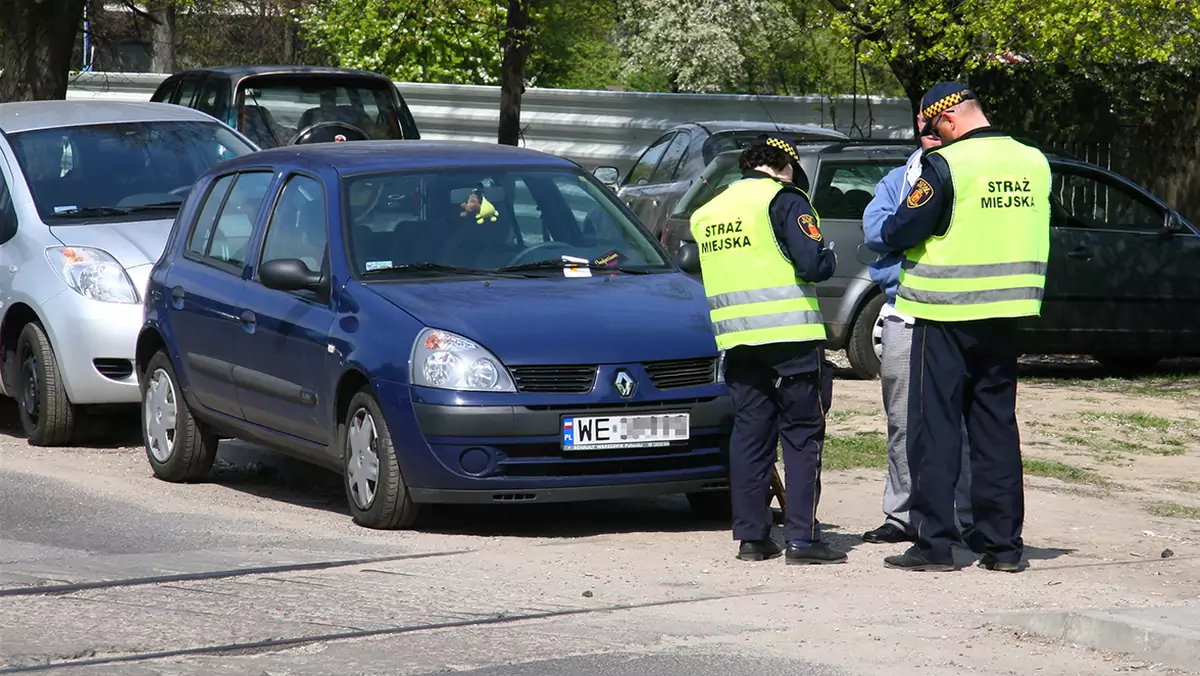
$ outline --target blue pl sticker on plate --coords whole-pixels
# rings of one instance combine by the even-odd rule
[[[573,446],[574,432],[574,418],[565,418],[563,421],[563,446]]]
[[[368,261],[365,266],[365,271],[370,271],[386,269],[393,267],[392,261]]]

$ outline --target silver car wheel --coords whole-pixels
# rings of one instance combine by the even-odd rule
[[[351,495],[357,507],[362,510],[368,510],[373,503],[378,484],[379,468],[379,459],[377,453],[379,436],[372,415],[366,408],[360,408],[354,414],[349,425],[347,435],[348,456],[347,471]]]
[[[885,320],[883,313],[883,306],[881,306],[879,316],[878,314],[872,328],[872,347],[877,358],[881,363],[883,356],[883,336]]]
[[[154,459],[161,463],[166,463],[173,453],[176,434],[177,405],[174,386],[169,374],[165,370],[160,368],[153,373],[144,396],[144,413],[146,437],[148,448]]]

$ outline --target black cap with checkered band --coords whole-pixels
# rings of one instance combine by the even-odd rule
[[[794,173],[798,177],[802,175],[802,170],[799,163],[799,154],[795,146],[794,142],[781,136],[770,134],[761,134],[753,140],[751,146],[766,146],[775,148],[783,151],[790,157]]]
[[[949,81],[939,83],[930,89],[923,97],[920,104],[920,111],[925,120],[924,126],[920,132],[922,136],[927,135],[931,132],[935,118],[942,113],[954,106],[969,100],[977,100],[978,96],[966,86],[956,82]]]

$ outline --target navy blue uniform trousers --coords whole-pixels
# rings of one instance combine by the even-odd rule
[[[998,561],[1019,563],[1023,549],[1022,532],[1024,513],[1023,475],[1016,412],[1017,360],[1017,322],[1009,319],[941,323],[917,319],[913,332],[907,448],[912,477],[912,512],[919,550],[932,562],[952,563],[952,545],[959,540],[955,518],[955,484],[961,468],[961,424],[965,417],[970,447],[971,501],[974,523],[989,551]]]
[[[815,513],[820,494],[820,471],[825,432],[825,415],[832,399],[832,370],[824,359],[823,345],[817,342],[791,342],[731,348],[726,354],[725,379],[736,411],[730,447],[730,478],[733,515],[733,537],[737,540],[762,540],[768,538],[773,519],[769,506],[771,475],[781,437],[787,494],[784,533],[786,540],[818,541],[821,535]]]

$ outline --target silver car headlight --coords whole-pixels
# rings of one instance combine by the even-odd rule
[[[134,304],[139,302],[138,294],[125,268],[110,254],[102,249],[84,246],[48,247],[45,253],[49,265],[70,288],[86,298],[103,302]]]
[[[418,335],[413,348],[411,381],[415,385],[462,391],[516,392],[516,388],[507,370],[500,360],[487,350],[471,340],[447,331],[427,328]]]

